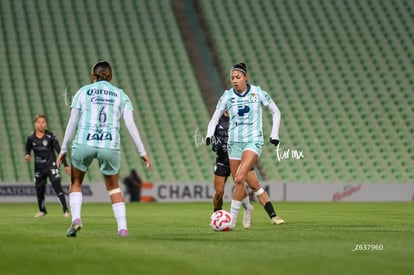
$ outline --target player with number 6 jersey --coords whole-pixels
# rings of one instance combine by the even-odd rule
[[[116,87],[109,82],[105,81],[100,81],[81,87],[72,100],[71,108],[79,109],[83,115],[79,121],[76,136],[74,140],[74,144],[85,145],[102,148],[115,149],[120,149],[120,144],[119,130],[120,128],[120,119],[123,115],[124,110],[132,111],[133,109],[129,98],[123,90]],[[140,153],[145,153],[141,142],[138,149]]]
[[[151,166],[151,162],[146,152],[133,117],[133,109],[130,99],[123,90],[111,84],[112,76],[112,69],[109,63],[101,60],[92,67],[92,77],[93,83],[80,88],[72,101],[70,118],[66,130],[60,153],[57,160],[58,167],[65,157],[69,140],[76,131],[76,136],[73,142],[71,159],[72,167],[72,174],[69,198],[72,216],[72,223],[66,234],[69,237],[75,237],[83,225],[81,220],[82,192],[82,184],[85,174],[93,160],[97,159],[99,163],[99,170],[104,176],[106,188],[111,199],[113,211],[117,222],[119,236],[124,237],[128,235],[125,202],[118,184],[120,164],[120,119],[123,118],[126,126],[134,142],[141,157],[149,170]]]

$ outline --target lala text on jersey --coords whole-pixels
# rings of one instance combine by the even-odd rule
[[[97,128],[95,132],[93,133],[88,133],[87,138],[87,140],[96,140],[101,141],[108,140],[112,140],[112,134],[108,132],[106,133],[105,134],[101,128]]]

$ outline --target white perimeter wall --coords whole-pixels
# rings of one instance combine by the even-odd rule
[[[358,183],[346,184],[329,183],[323,184],[319,183],[283,183],[261,182],[262,185],[269,194],[272,201],[292,201],[315,202],[344,201],[414,201],[414,183],[390,183],[386,184],[382,183],[356,184]],[[155,183],[149,188],[143,189],[141,195],[147,199],[150,198],[154,201],[159,202],[188,202],[199,201],[210,202],[214,194],[214,188],[212,182],[204,183],[172,183],[164,182],[162,183]],[[34,183],[0,183],[0,203],[21,202],[36,202]],[[85,183],[83,191],[84,193],[84,202],[108,202],[109,199],[103,183]],[[226,185],[224,200],[228,202],[231,198],[233,184],[230,180]],[[58,201],[50,184],[47,184],[47,201]],[[122,190],[124,186],[120,183]]]

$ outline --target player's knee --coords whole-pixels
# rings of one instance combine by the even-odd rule
[[[262,195],[265,191],[263,188],[259,188],[258,190],[254,192],[256,196],[258,196]]]
[[[40,188],[41,187],[45,186],[46,185],[46,181],[36,181],[35,184],[35,186]]]
[[[120,188],[116,188],[114,189],[108,190],[109,197],[110,196],[117,194],[122,193],[122,192]]]
[[[224,190],[216,190],[216,194],[215,194],[217,199],[221,199],[224,195]]]
[[[234,182],[236,185],[243,184],[244,184],[245,176],[243,174],[239,173],[237,173],[234,178]]]
[[[61,182],[58,180],[54,180],[52,182],[51,180],[52,187],[56,190],[56,194],[57,193],[61,191],[63,191],[61,186]]]

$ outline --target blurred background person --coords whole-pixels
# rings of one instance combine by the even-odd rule
[[[138,174],[135,169],[130,170],[130,174],[123,179],[123,183],[126,187],[126,193],[129,194],[130,198],[130,202],[139,202],[140,200],[141,194],[142,180],[140,176]]]

